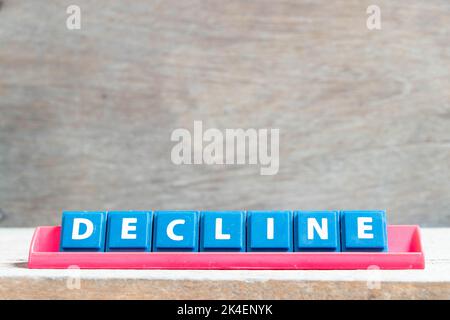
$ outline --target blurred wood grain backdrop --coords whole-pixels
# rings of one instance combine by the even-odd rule
[[[174,1],[0,0],[0,226],[27,226],[57,224],[64,209],[387,209],[390,223],[419,224],[426,226],[450,226],[450,2],[446,0],[373,1],[355,0]],[[280,128],[280,169],[276,176],[260,176],[258,166],[241,165],[215,166],[175,166],[170,159],[172,130],[182,127],[192,130],[194,120],[202,120],[205,127],[228,128]],[[81,30],[67,30],[66,9],[72,3],[81,7]],[[381,30],[368,31],[366,9],[371,3],[381,7]]]

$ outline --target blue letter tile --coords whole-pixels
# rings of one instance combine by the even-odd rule
[[[199,235],[199,215],[197,211],[154,211],[153,251],[164,251],[179,252],[184,251],[193,252],[198,251]]]
[[[108,212],[107,233],[106,251],[125,251],[129,252],[138,251],[151,251],[152,219],[152,213],[149,211],[116,211],[114,212]]]
[[[61,240],[60,251],[92,251],[96,252],[105,250],[105,246],[106,224],[107,216],[106,212],[69,211],[64,211],[62,217]]]
[[[339,217],[339,213],[336,211],[295,211],[294,221],[295,251],[340,251],[340,240]]]
[[[341,217],[342,251],[388,251],[387,240],[387,228],[385,211],[343,211]]]
[[[275,252],[280,251],[293,251],[293,235],[292,212],[288,211],[247,211],[247,228],[248,232],[247,237],[247,252],[257,251]]]
[[[200,251],[219,251],[223,252],[230,251],[236,251],[241,252],[245,251],[245,237],[246,233],[245,228],[245,211],[226,211],[222,212],[201,212],[200,245]]]

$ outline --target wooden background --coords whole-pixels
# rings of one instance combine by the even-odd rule
[[[446,0],[371,1],[357,0],[171,1],[0,0],[0,226],[26,226],[59,224],[62,209],[384,209],[388,210],[390,223],[419,223],[425,226],[450,226],[450,2]],[[280,128],[280,170],[276,176],[260,176],[258,166],[175,166],[170,159],[172,130],[182,127],[192,130],[193,120],[202,120],[205,127],[228,128]],[[66,7],[71,4],[80,5],[82,12],[82,29],[73,31],[66,29]],[[366,9],[372,3],[381,7],[382,31],[369,31],[366,27]]]

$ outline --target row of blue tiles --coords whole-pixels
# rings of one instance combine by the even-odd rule
[[[60,251],[186,251],[190,252],[203,251],[233,251],[237,252],[252,251],[288,252],[293,251],[387,251],[386,211],[219,211],[119,211],[107,212],[63,211]]]

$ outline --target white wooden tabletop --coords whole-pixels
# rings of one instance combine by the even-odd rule
[[[29,298],[92,299],[334,299],[393,299],[397,298],[438,299],[450,299],[450,228],[422,229],[423,244],[426,260],[426,270],[360,270],[338,271],[235,271],[210,270],[206,271],[191,270],[32,270],[27,268],[27,257],[33,229],[0,228],[0,298],[5,299]]]

